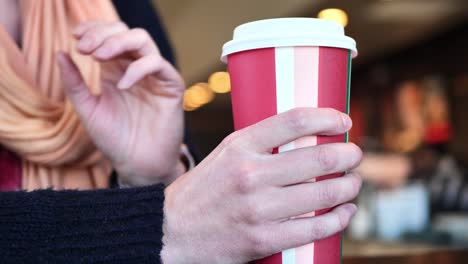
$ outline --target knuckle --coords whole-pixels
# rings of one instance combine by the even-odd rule
[[[131,30],[135,33],[135,34],[145,38],[149,38],[150,36],[149,34],[145,29],[141,28],[135,28]]]
[[[297,107],[296,109],[290,110],[287,116],[286,115],[287,125],[292,131],[299,132],[303,132],[307,129],[308,125],[308,116],[305,110]]]
[[[168,68],[173,66],[158,53],[152,53],[148,55],[147,55],[140,59],[141,62],[144,63],[148,63],[148,62],[156,68]]]
[[[152,62],[153,60],[155,64],[166,66],[164,67],[172,66],[169,61],[166,60],[160,53],[156,52],[146,56],[151,58]]]
[[[267,232],[257,231],[252,231],[248,233],[247,237],[247,241],[248,247],[250,250],[250,254],[253,256],[263,256],[271,254],[275,252],[273,244],[268,237],[269,236],[265,233]]]
[[[255,165],[249,162],[244,162],[244,164],[240,165],[237,170],[237,172],[234,178],[235,180],[234,186],[237,192],[242,194],[246,194],[250,193],[256,188],[257,176]]]
[[[115,21],[115,26],[122,29],[128,29],[128,28],[127,24],[121,21],[117,21],[116,23]]]
[[[310,229],[309,232],[308,237],[312,239],[313,240],[317,240],[325,238],[327,236],[327,232],[326,229],[327,223],[321,219],[316,219],[314,223],[315,224],[312,224]]]
[[[260,205],[251,199],[246,199],[248,200],[245,204],[242,216],[244,222],[251,225],[255,225],[259,223],[261,218],[260,216],[261,214],[261,209]]]
[[[240,131],[236,131],[227,136],[221,143],[221,144],[223,147],[224,148],[231,148],[236,147],[240,145],[242,140],[242,136]]]
[[[118,37],[112,37],[104,41],[103,47],[104,47],[111,52],[115,52],[118,51],[121,47],[119,39],[116,38]]]
[[[325,108],[321,110],[323,111],[323,113],[328,117],[327,120],[329,120],[331,128],[332,127],[341,130],[345,128],[346,126],[343,120],[342,113],[335,109],[331,108]]]
[[[83,35],[83,39],[85,39],[89,44],[93,45],[97,44],[98,40],[99,40],[99,36],[98,35],[95,31],[96,30],[90,30],[90,32],[86,33],[84,37]]]
[[[337,167],[338,163],[338,158],[337,154],[335,150],[329,146],[324,145],[326,146],[318,146],[317,148],[316,155],[315,159],[318,164],[320,169],[326,172],[330,172]]]
[[[319,200],[321,204],[337,204],[339,201],[339,193],[337,189],[337,185],[335,185],[331,183],[323,182],[324,183],[318,192],[318,200]]]

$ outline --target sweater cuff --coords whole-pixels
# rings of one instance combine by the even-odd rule
[[[0,253],[3,263],[60,263],[148,263],[158,261],[162,245],[163,230],[164,184],[146,187],[123,189],[112,189],[92,191],[61,191],[43,190],[31,192],[0,192],[0,205],[2,216],[0,220],[0,233],[2,237],[0,244]]]

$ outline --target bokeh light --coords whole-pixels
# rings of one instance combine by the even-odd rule
[[[192,111],[195,110],[203,105],[208,103],[212,101],[214,98],[214,93],[209,87],[207,83],[197,83],[186,90],[184,94],[184,110],[188,111]]]
[[[216,93],[227,93],[231,91],[230,78],[229,73],[225,72],[214,72],[209,78],[208,82],[210,89]]]
[[[318,13],[318,18],[337,22],[343,26],[344,28],[348,23],[348,16],[346,12],[340,9],[334,8],[329,8],[323,10]]]

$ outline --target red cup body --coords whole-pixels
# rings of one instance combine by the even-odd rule
[[[280,47],[249,50],[228,55],[228,67],[231,79],[233,113],[235,129],[238,130],[272,116],[296,107],[334,108],[342,112],[348,113],[351,63],[351,52],[345,49],[326,47]],[[284,251],[256,262],[264,264],[339,264],[341,260],[341,234],[337,234],[328,238],[303,247]],[[274,152],[280,152],[292,149],[334,142],[347,142],[347,134],[337,136],[312,136],[299,139],[284,146],[279,146]],[[341,176],[341,174],[321,176],[315,180],[318,181]],[[327,209],[320,211],[312,212],[306,216],[319,215],[331,210]]]

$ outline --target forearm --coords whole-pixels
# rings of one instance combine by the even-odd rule
[[[162,185],[152,187],[91,191],[55,191],[47,190],[31,192],[12,192],[0,193],[0,254],[2,258],[2,263],[55,263],[60,262],[77,263],[113,263],[120,262],[157,263],[162,245],[162,226],[164,197]]]

